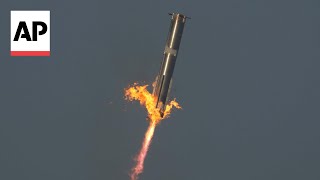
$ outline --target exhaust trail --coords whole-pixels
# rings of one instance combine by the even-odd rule
[[[147,153],[149,149],[149,147],[153,137],[156,125],[156,123],[152,121],[151,121],[147,131],[146,131],[143,143],[139,153],[135,159],[136,163],[134,167],[132,168],[130,176],[131,178],[131,180],[136,180],[138,179],[138,175],[142,173],[143,171],[144,165],[144,161],[146,157]]]

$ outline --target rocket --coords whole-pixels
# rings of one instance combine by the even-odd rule
[[[172,83],[172,78],[174,69],[178,54],[179,48],[186,19],[191,19],[183,14],[175,13],[170,13],[171,17],[171,22],[164,51],[163,59],[162,62],[159,73],[156,78],[156,83],[153,90],[153,96],[156,97],[156,106],[160,111],[161,118],[163,117]]]

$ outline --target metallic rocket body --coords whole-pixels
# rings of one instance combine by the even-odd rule
[[[177,57],[181,40],[184,27],[187,17],[181,14],[178,14],[174,13],[169,15],[171,15],[171,23],[166,43],[164,53],[163,60],[161,66],[160,71],[156,79],[156,83],[153,90],[153,94],[156,98],[156,107],[160,109],[161,117],[163,117],[166,105],[168,99],[172,81],[172,77]]]

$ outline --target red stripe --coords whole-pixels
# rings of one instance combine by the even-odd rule
[[[11,56],[50,56],[50,51],[11,51]]]

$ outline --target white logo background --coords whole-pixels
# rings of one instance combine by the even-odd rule
[[[11,11],[11,51],[50,51],[50,11]],[[32,34],[33,30],[32,23],[34,21],[41,21],[47,24],[47,31],[46,33],[42,35],[38,35],[37,40],[38,41],[27,41],[26,38],[21,38],[21,34],[26,33],[22,30],[21,32],[18,41],[13,41],[14,38],[20,21],[25,21],[27,25],[29,33],[32,39]],[[37,33],[42,30],[42,26],[38,26],[38,31]]]

